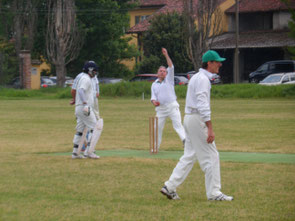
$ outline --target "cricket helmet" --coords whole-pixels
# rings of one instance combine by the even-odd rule
[[[96,63],[93,61],[89,61],[85,63],[83,67],[83,72],[92,74],[92,71],[96,71],[96,72],[98,71],[98,67]]]

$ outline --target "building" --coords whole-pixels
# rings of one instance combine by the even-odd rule
[[[295,46],[295,39],[289,37],[288,23],[291,19],[291,15],[286,5],[279,0],[239,0],[239,65],[239,69],[238,82],[247,81],[249,73],[253,71],[266,61],[286,59],[290,59],[290,55],[286,48],[290,46]],[[214,42],[211,46],[211,49],[217,50],[221,55],[227,58],[223,65],[220,73],[224,82],[229,83],[233,82],[234,64],[234,54],[236,45],[235,20],[236,6],[235,4],[236,0],[220,0],[219,8],[222,14],[222,34],[215,38]],[[136,9],[130,11],[130,29],[126,32],[133,38],[132,43],[136,45],[142,52],[142,43],[141,39],[144,32],[148,30],[150,19],[158,14],[171,12],[175,11],[181,13],[183,10],[183,4],[182,0],[139,0],[140,4]],[[130,67],[134,66],[139,61],[134,60],[127,65]],[[295,0],[291,0],[290,8],[295,9]]]
[[[290,46],[295,46],[295,39],[289,37],[288,23],[291,18],[291,14],[288,10],[287,6],[279,0],[240,0],[239,5],[239,40],[238,44],[239,50],[239,82],[243,82],[248,81],[248,75],[262,64],[268,61],[277,60],[292,59],[287,49]],[[222,78],[227,82],[233,82],[234,53],[236,46],[236,24],[235,20],[236,4],[228,8],[225,12],[228,22],[228,31],[217,37],[212,45],[212,49],[219,51],[228,60],[224,64],[222,70]],[[291,0],[290,8],[295,9],[295,1]]]

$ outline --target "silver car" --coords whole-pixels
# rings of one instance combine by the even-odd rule
[[[272,74],[263,79],[259,84],[262,85],[272,85],[289,84],[295,84],[295,72],[291,72],[293,73],[284,73]]]

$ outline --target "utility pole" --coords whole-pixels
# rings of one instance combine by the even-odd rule
[[[234,83],[240,83],[240,78],[239,61],[239,0],[235,0],[236,2],[236,11],[235,13],[236,17],[235,22],[236,20],[236,43],[234,59]]]

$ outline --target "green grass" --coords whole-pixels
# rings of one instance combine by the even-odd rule
[[[217,147],[221,152],[221,167],[222,189],[225,193],[232,194],[236,199],[232,202],[208,202],[205,195],[204,176],[197,163],[186,180],[178,189],[181,200],[176,202],[168,200],[159,193],[160,188],[169,177],[177,162],[177,158],[167,159],[108,155],[98,160],[72,160],[69,155],[60,156],[55,153],[69,153],[72,149],[72,141],[75,130],[74,108],[68,104],[69,99],[47,99],[28,98],[19,100],[0,99],[0,176],[0,220],[149,220],[295,220],[294,188],[295,184],[295,165],[280,162],[272,163],[268,161],[241,162],[223,158],[223,154],[232,157],[237,156],[233,152],[282,154],[277,156],[287,157],[295,152],[295,101],[291,99],[212,99],[212,117]],[[113,99],[102,98],[99,102],[101,115],[105,123],[103,133],[96,149],[107,151],[148,151],[148,117],[154,115],[154,109],[148,100],[119,98]],[[180,153],[182,144],[172,127],[171,121],[168,120],[165,127],[161,151]],[[180,98],[181,111],[184,107],[184,100]]]
[[[220,161],[237,162],[243,162],[266,163],[278,163],[291,164],[295,164],[295,154],[290,154],[256,153],[234,152],[220,152]],[[140,158],[163,159],[171,159],[178,160],[183,154],[183,150],[179,151],[165,151],[161,150],[158,154],[151,154],[145,150],[121,150],[115,149],[117,150],[99,150],[99,155],[102,157],[119,157]],[[59,153],[44,153],[54,156],[70,156],[71,152],[66,153],[62,153],[58,152]],[[39,154],[44,154],[43,152]]]

